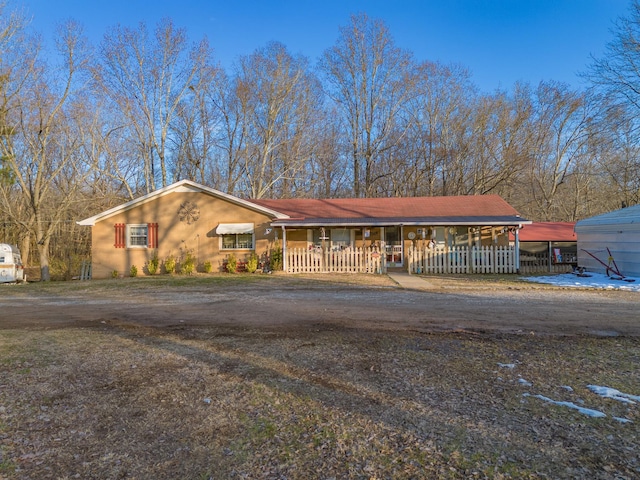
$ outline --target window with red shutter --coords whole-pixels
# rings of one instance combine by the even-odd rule
[[[134,248],[138,247],[149,248],[158,248],[158,223],[139,224],[132,224],[128,225],[121,223],[114,225],[115,233],[115,237],[114,248]]]
[[[125,239],[125,224],[116,224],[114,225],[115,233],[115,240],[114,247],[117,248],[125,248],[126,244]]]
[[[156,223],[149,223],[148,226],[148,248],[158,248],[158,224]]]

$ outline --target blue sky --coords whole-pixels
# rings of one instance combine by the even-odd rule
[[[339,26],[347,25],[351,14],[364,12],[386,22],[397,45],[413,52],[416,59],[460,64],[469,69],[474,83],[487,93],[499,88],[509,90],[517,80],[535,84],[543,80],[554,80],[568,83],[576,89],[582,85],[576,73],[585,69],[591,55],[602,56],[606,43],[611,40],[611,29],[616,18],[627,13],[631,0],[327,0],[317,1],[297,0],[245,1],[223,0],[153,0],[23,0],[10,5],[22,7],[32,20],[33,27],[49,38],[57,22],[72,18],[83,24],[90,38],[98,43],[108,27],[118,24],[132,26],[144,21],[151,28],[163,17],[171,17],[176,25],[186,28],[190,39],[197,40],[206,34],[215,52],[216,58],[229,72],[237,56],[249,54],[272,40],[281,41],[293,53],[304,54],[314,61],[337,40]]]

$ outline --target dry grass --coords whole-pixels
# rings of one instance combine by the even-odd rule
[[[588,384],[607,385],[629,393],[640,394],[640,346],[638,338],[584,338],[472,335],[455,333],[424,335],[323,327],[314,331],[189,327],[162,330],[103,323],[99,328],[78,328],[2,331],[0,344],[0,477],[9,479],[76,478],[198,479],[239,478],[297,479],[322,478],[636,478],[640,475],[638,406],[601,398],[586,390]],[[579,403],[606,413],[607,418],[596,419],[522,394],[526,392]],[[633,423],[620,423],[612,417],[629,418]],[[522,377],[534,385],[525,387],[519,381]],[[515,368],[503,368],[498,364],[515,364]]]

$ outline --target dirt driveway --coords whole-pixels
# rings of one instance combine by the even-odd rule
[[[422,332],[457,331],[496,333],[528,333],[569,335],[640,336],[640,295],[633,292],[565,289],[509,280],[476,279],[448,277],[429,278],[429,288],[421,291],[403,289],[387,277],[329,277],[263,276],[250,277],[205,277],[170,279],[165,277],[99,281],[80,283],[36,284],[0,287],[0,328],[87,326],[107,323],[132,324],[160,327],[183,325],[203,325],[237,327],[262,327],[270,329],[326,329],[331,327],[405,330]]]
[[[610,480],[638,478],[640,473],[638,396],[640,392],[640,293],[565,289],[518,281],[512,277],[429,277],[425,289],[404,289],[385,276],[306,277],[278,275],[203,275],[78,282],[56,282],[0,287],[0,479],[69,478],[115,478],[290,479],[329,478],[352,479],[584,478]],[[590,386],[617,389],[618,400],[595,394]]]

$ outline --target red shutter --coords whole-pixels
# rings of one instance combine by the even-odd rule
[[[149,223],[148,226],[148,248],[158,248],[158,224],[156,223]]]
[[[114,225],[115,231],[115,240],[114,247],[117,248],[125,248],[126,244],[125,239],[125,224],[116,224]]]

